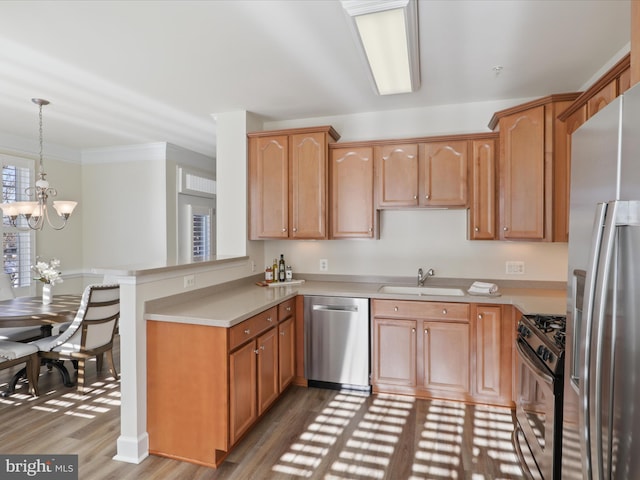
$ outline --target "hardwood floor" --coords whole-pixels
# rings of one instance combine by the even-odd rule
[[[79,455],[79,478],[83,480],[137,480],[143,478],[182,480],[227,479],[240,480],[283,479],[452,479],[506,479],[523,478],[510,439],[514,423],[510,409],[466,405],[453,402],[418,400],[400,396],[375,396],[365,397],[328,390],[291,387],[217,470],[153,456],[137,465],[113,461],[120,429],[119,405],[120,399],[119,384],[106,374],[96,375],[94,361],[87,368],[87,383],[92,389],[82,397],[73,388],[65,388],[61,383],[58,372],[42,369],[39,383],[41,394],[38,398],[27,396],[24,383],[10,398],[0,398],[0,453],[59,454],[70,453]],[[0,389],[4,387],[15,369],[0,371]]]

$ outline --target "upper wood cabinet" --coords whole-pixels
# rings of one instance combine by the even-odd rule
[[[568,212],[565,203],[560,200],[566,198],[568,183],[566,177],[567,168],[566,147],[566,124],[557,120],[558,114],[568,107],[579,94],[573,93],[545,97],[495,114],[489,126],[493,128],[499,125],[500,135],[499,187],[500,191],[499,218],[499,235],[502,240],[566,241],[566,227],[556,225],[565,225]]]
[[[369,146],[359,147],[330,147],[330,238],[377,238],[377,213],[374,209],[374,170],[373,147]]]
[[[249,134],[249,173],[250,239],[286,238],[297,239],[327,239],[328,143],[338,140],[339,136],[332,127],[318,127],[314,128],[253,133]]]
[[[492,240],[496,238],[496,142],[497,138],[494,136],[489,138],[473,140],[471,150],[470,183],[469,181],[470,195],[469,224],[468,231],[470,240]]]
[[[377,208],[394,207],[410,207],[418,205],[418,144],[392,144],[374,147],[376,179]]]
[[[377,145],[374,150],[376,178],[377,208],[424,207],[466,207],[467,200],[468,141],[464,139],[438,142]]]
[[[463,207],[467,205],[468,142],[465,140],[457,141],[420,144],[419,163],[419,204],[425,206],[432,206]]]

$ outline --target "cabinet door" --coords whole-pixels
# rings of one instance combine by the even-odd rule
[[[508,330],[510,322],[503,322],[501,306],[483,305],[479,304],[474,307],[473,322],[476,362],[474,389],[474,396],[480,399],[509,405],[511,398],[511,386],[512,368],[511,364],[512,336]]]
[[[274,402],[279,393],[278,368],[278,340],[277,329],[273,328],[260,336],[257,340],[257,383],[258,405],[258,415],[262,415],[267,408]]]
[[[423,385],[426,389],[442,390],[465,393],[470,391],[469,368],[470,363],[469,346],[469,323],[439,322],[424,321],[423,326],[423,364],[424,368]]]
[[[229,387],[230,442],[232,446],[252,424],[258,416],[256,400],[256,342],[252,341],[229,355],[230,382]]]
[[[373,384],[387,384],[411,387],[416,387],[416,320],[403,320],[374,318]]]
[[[455,142],[442,142],[421,144],[419,163],[419,204],[423,206],[432,206],[463,207],[467,205],[467,185],[468,141],[457,141]]]
[[[522,112],[504,117],[500,120],[501,164],[501,183],[503,195],[501,222],[501,239],[518,239],[541,240],[545,238],[545,199],[544,195],[545,181],[545,142],[544,105]]]
[[[482,140],[472,140],[471,185],[471,196],[469,216],[469,238],[473,240],[490,240],[496,238],[496,193],[495,146],[495,139],[490,139]]]
[[[289,226],[289,186],[288,139],[286,135],[268,137],[253,137],[249,139],[249,183],[250,205],[250,239],[273,238],[287,238]]]
[[[373,154],[373,147],[362,147],[358,148],[339,148],[331,149],[330,161],[331,171],[331,238],[371,238],[375,237],[373,185],[374,181]]]
[[[291,317],[279,324],[278,329],[279,336],[278,341],[278,366],[279,392],[282,392],[293,380],[295,373],[295,317]]]
[[[306,133],[291,135],[291,185],[291,227],[290,238],[313,239],[327,239],[327,167],[328,157],[326,137],[324,133]]]
[[[374,150],[377,182],[377,207],[401,207],[418,205],[418,144],[398,144],[394,145],[376,146]]]

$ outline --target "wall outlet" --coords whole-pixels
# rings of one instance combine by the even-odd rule
[[[319,264],[319,270],[322,271],[328,271],[329,267],[328,263],[328,259],[320,259]]]
[[[191,274],[193,275],[188,275],[184,276],[184,288],[191,288],[195,287],[195,275]]]
[[[525,272],[525,263],[522,261],[507,261],[506,264],[506,273],[509,274],[524,274]]]

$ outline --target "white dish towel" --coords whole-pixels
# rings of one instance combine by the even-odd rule
[[[498,286],[493,283],[482,282],[476,281],[469,287],[468,291],[470,294],[485,295],[494,295],[498,294]]]

